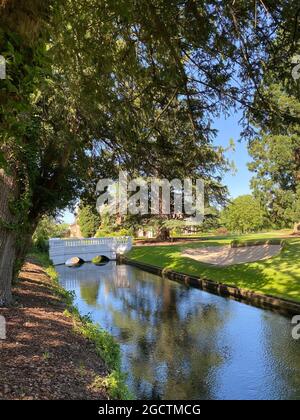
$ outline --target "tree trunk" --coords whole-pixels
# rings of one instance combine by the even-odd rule
[[[10,232],[6,232],[4,235],[1,228],[0,233],[1,237],[0,254],[0,307],[9,305],[11,303],[12,299],[11,287],[14,274],[15,259],[16,245],[16,241],[14,233]]]
[[[3,170],[0,170],[0,188],[1,192],[0,209],[0,306],[5,306],[11,303],[12,299],[11,288],[15,265],[17,240],[15,231],[12,227],[12,224],[16,221],[10,210],[10,201],[16,198],[17,192],[16,184],[13,177],[6,175]]]
[[[25,262],[26,257],[31,247],[32,243],[32,237],[34,232],[36,228],[36,223],[33,223],[28,229],[26,233],[22,235],[22,238],[18,239],[16,249],[15,257],[15,261],[12,280],[12,284],[14,284],[17,280],[18,275]]]
[[[156,239],[161,241],[165,241],[170,240],[170,229],[169,229],[165,227],[161,227],[159,230],[158,234]]]
[[[16,216],[10,210],[11,203],[18,199],[18,187],[13,177],[6,175],[4,171],[0,169],[0,189],[1,193],[0,206],[0,307],[9,305],[12,301],[12,295],[11,291],[12,285],[24,263],[27,253],[31,245],[32,236],[37,225],[38,219],[29,222],[27,219],[26,228],[26,232],[19,231],[17,226],[18,220]]]

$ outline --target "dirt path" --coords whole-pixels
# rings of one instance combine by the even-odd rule
[[[190,249],[186,249],[182,254],[183,257],[187,257],[195,260],[209,264],[221,266],[228,266],[230,265],[247,263],[270,258],[279,254],[281,250],[281,245],[255,245],[257,246],[252,246],[232,248],[229,246],[213,246]]]
[[[20,283],[14,291],[16,302],[14,307],[6,309],[0,309],[0,314],[6,318],[7,326],[7,340],[0,340],[0,399],[108,399],[105,390],[98,390],[92,389],[91,385],[96,376],[106,376],[108,373],[103,363],[95,353],[92,344],[73,331],[73,321],[63,314],[65,306],[55,295],[49,284],[49,279],[43,270],[37,265],[33,263],[27,263],[20,276]]]

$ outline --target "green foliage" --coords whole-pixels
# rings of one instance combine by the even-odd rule
[[[114,236],[113,233],[113,232],[108,231],[104,229],[100,229],[102,228],[98,229],[95,235],[96,238],[106,237],[110,236]]]
[[[111,216],[110,216],[109,212],[103,212],[101,215],[101,224],[95,235],[95,237],[104,237],[112,235],[115,227],[115,218]]]
[[[230,244],[231,248],[245,247],[250,246],[269,245],[279,245],[283,247],[285,243],[286,242],[282,239],[278,238],[274,238],[270,239],[253,239],[245,240],[237,239],[233,240]]]
[[[107,237],[111,237],[130,236],[134,236],[134,232],[133,229],[129,229],[123,228],[115,230],[109,230],[99,228],[95,236],[96,238]]]
[[[253,160],[249,165],[249,169],[255,173],[251,185],[255,195],[267,209],[269,218],[273,226],[282,227],[291,226],[300,220],[300,126],[299,122],[300,110],[300,100],[288,94],[282,84],[272,84],[265,86],[265,94],[271,96],[274,108],[279,113],[288,113],[292,116],[287,123],[281,116],[274,121],[271,114],[266,114],[264,120],[260,122],[261,131],[259,136],[250,144],[249,152]]]
[[[130,217],[128,221],[127,217],[121,224],[116,224],[116,216],[111,216],[108,212],[104,212],[101,216],[101,224],[99,228],[96,233],[95,237],[118,236],[134,236],[134,229],[131,224],[132,218]]]
[[[220,212],[216,209],[212,208],[214,209],[210,209],[210,213],[205,216],[202,226],[202,231],[205,232],[213,231],[219,229],[220,227],[221,222],[220,221]]]
[[[90,322],[84,322],[84,324],[77,326],[78,331],[80,331],[82,335],[92,341],[96,346],[96,350],[99,356],[104,360],[107,365],[108,369],[120,369],[120,350],[119,346],[115,341],[113,337],[106,331],[101,329],[96,325]]]
[[[71,308],[71,315],[77,320],[75,330],[81,334],[95,345],[95,349],[97,353],[105,363],[111,372],[107,377],[103,378],[97,377],[92,386],[101,387],[105,387],[112,398],[119,399],[129,399],[132,397],[125,383],[125,374],[121,372],[121,368],[120,347],[111,334],[99,327],[99,326],[92,323],[89,317],[84,317],[79,314],[78,310]]]
[[[212,146],[216,133],[211,122],[222,112],[227,113],[237,100],[247,105],[254,86],[260,85],[261,63],[265,64],[277,29],[285,25],[285,36],[273,48],[279,53],[289,51],[287,37],[293,35],[295,24],[291,5],[286,1],[280,9],[275,1],[268,4],[268,13],[259,1],[257,8],[246,2],[223,2],[212,0],[203,2],[158,0],[99,1],[87,0],[56,0],[49,2],[42,0],[30,0],[19,4],[9,1],[1,2],[0,25],[0,52],[7,60],[7,79],[0,81],[0,179],[8,176],[13,189],[7,220],[1,221],[0,229],[14,229],[18,243],[18,254],[26,254],[27,240],[23,237],[32,235],[36,225],[44,214],[55,216],[59,210],[73,204],[81,194],[94,197],[95,186],[99,178],[115,177],[120,168],[129,170],[132,175],[161,176],[169,178],[200,177],[205,180],[207,200],[210,205],[223,202],[227,192],[222,183],[222,174],[228,167],[223,148]],[[244,84],[240,90],[235,82],[236,72]],[[264,30],[259,32],[253,22],[262,22]],[[241,37],[237,22],[247,37]],[[86,237],[95,234],[90,227]]]
[[[96,210],[96,208],[92,206],[88,205],[81,205],[79,209],[78,222],[81,232],[84,237],[94,237],[96,232],[99,227],[100,223],[100,217]]]
[[[290,73],[284,77],[279,71],[266,73],[259,93],[256,96],[256,105],[262,106],[262,96],[267,99],[270,104],[270,108],[264,108],[262,112],[253,117],[260,130],[249,146],[249,152],[252,158],[249,168],[254,174],[251,184],[254,194],[267,209],[269,219],[274,227],[289,227],[300,221],[300,100],[300,83],[290,76],[291,67],[285,64],[282,71]],[[299,43],[296,47],[299,53]]]
[[[227,228],[223,227],[221,227],[217,229],[216,232],[217,235],[228,235],[228,233],[229,233]]]
[[[49,258],[48,253],[36,249],[31,252],[29,256],[34,258],[41,264],[44,269],[46,273],[52,281],[52,287],[54,292],[58,296],[70,307],[73,305],[74,297],[74,292],[66,290],[60,286],[59,282],[59,278],[58,274]]]
[[[68,224],[59,223],[53,218],[48,216],[44,216],[39,223],[33,235],[33,246],[41,251],[48,251],[48,240],[51,238],[61,238],[65,236],[68,230]]]
[[[131,228],[122,228],[117,231],[119,237],[120,236],[134,236],[134,230]]]
[[[263,228],[265,221],[265,212],[260,203],[260,202],[250,195],[245,195],[237,198],[233,200],[223,212],[221,218],[221,222],[228,230],[232,232],[243,233],[255,232],[260,230]]]
[[[103,378],[104,377],[96,377],[93,383],[92,387],[103,389],[103,388],[107,389],[109,394],[112,399],[123,400],[130,400],[134,399],[133,395],[131,394],[126,385],[124,379],[125,379],[125,375],[119,371],[115,370],[107,376]]]
[[[102,265],[106,264],[109,260],[107,257],[103,256],[97,256],[92,259],[92,263],[96,265]]]

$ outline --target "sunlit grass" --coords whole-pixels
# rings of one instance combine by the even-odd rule
[[[177,244],[165,246],[149,246],[135,247],[126,255],[133,260],[147,263],[160,267],[171,269],[177,272],[213,280],[221,283],[230,284],[247,289],[293,300],[300,301],[300,238],[290,239],[286,239],[286,245],[279,255],[270,259],[261,261],[224,267],[219,267],[206,264],[181,256],[182,251],[188,248],[196,248],[204,246],[218,246],[230,244],[233,239],[239,239],[243,240],[252,239],[267,239],[278,238],[278,235],[271,232],[262,234],[224,237],[213,237],[209,239],[198,242],[193,242],[186,244]]]
[[[185,238],[208,238],[210,237],[224,239],[228,238],[229,239],[237,238],[244,239],[242,238],[252,239],[256,239],[282,237],[287,236],[291,234],[291,229],[280,229],[282,230],[269,231],[265,232],[245,234],[243,235],[236,234],[220,235],[218,236],[214,233],[197,233],[189,235],[179,234],[181,235],[172,235],[173,238],[178,238],[176,239]],[[144,239],[142,238],[136,238],[139,239]]]

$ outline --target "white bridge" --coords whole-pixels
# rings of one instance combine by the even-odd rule
[[[77,239],[49,239],[49,255],[54,265],[65,264],[68,259],[75,257],[81,258],[84,262],[90,262],[95,256],[104,256],[112,260],[116,260],[118,254],[122,254],[128,251],[132,248],[132,237],[107,237],[103,238]]]

